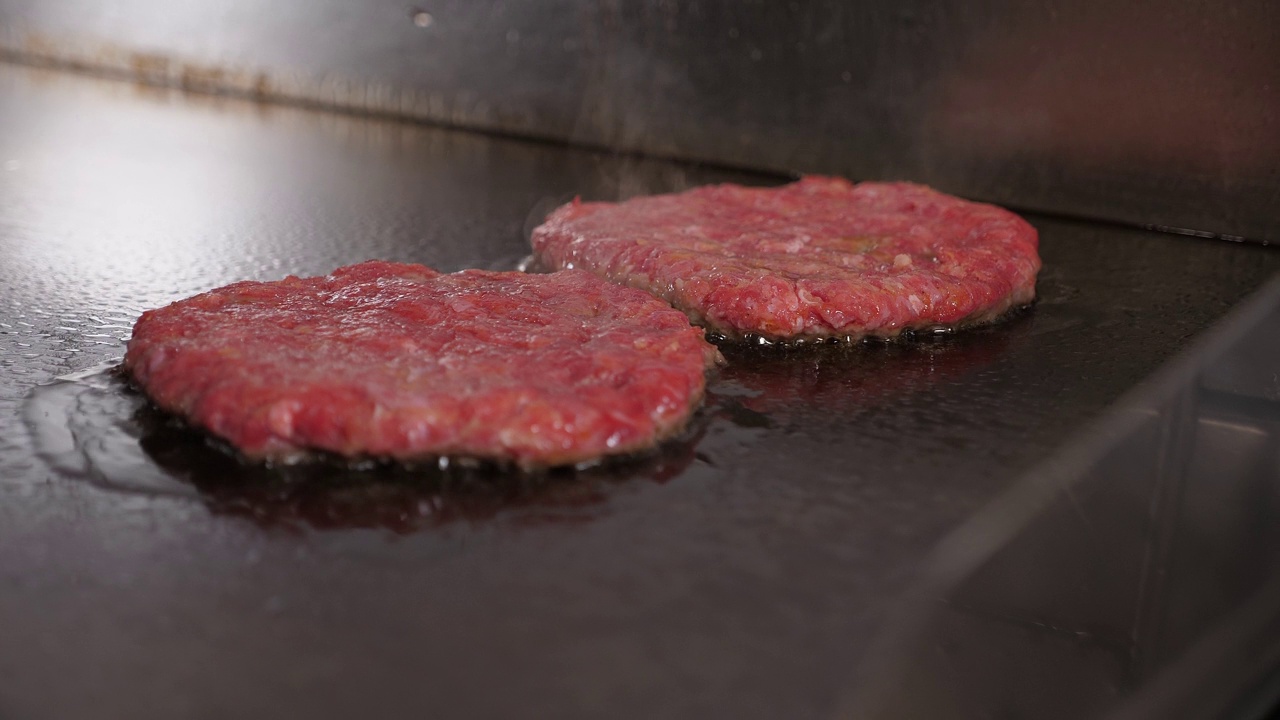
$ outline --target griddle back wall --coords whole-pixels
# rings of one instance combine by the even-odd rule
[[[411,7],[397,0],[288,0],[267,5],[246,0],[188,3],[130,0],[108,5],[81,0],[52,4],[37,0],[0,0],[0,53],[14,60],[106,68],[147,81],[386,112],[457,125],[767,170],[836,173],[859,179],[907,179],[1020,208],[1277,240],[1280,226],[1271,202],[1280,177],[1280,71],[1273,29],[1280,26],[1280,4],[1259,0],[1175,4],[1140,0],[1061,2],[934,0],[783,3],[555,0],[535,3],[447,0]]]

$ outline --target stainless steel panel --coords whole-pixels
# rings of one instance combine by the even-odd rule
[[[1173,3],[1146,0],[1063,2],[928,0],[865,3],[650,0],[643,2],[400,0],[170,3],[159,0],[120,0],[113,3],[0,0],[0,48],[9,58],[104,69],[141,80],[385,113],[570,142],[785,172],[829,172],[860,179],[901,178],[1020,208],[1280,241],[1277,201],[1280,185],[1280,6],[1267,0]]]

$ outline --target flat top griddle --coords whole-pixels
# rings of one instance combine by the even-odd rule
[[[993,327],[935,341],[784,352],[766,349],[728,349],[730,364],[710,385],[711,401],[687,436],[646,461],[513,483],[510,478],[385,469],[275,473],[242,467],[157,416],[108,375],[96,374],[97,395],[51,416],[31,412],[33,387],[121,356],[131,323],[141,310],[235,280],[318,273],[373,256],[445,269],[514,267],[541,212],[577,194],[607,200],[709,182],[777,183],[785,179],[596,154],[552,145],[198,97],[0,65],[0,717],[451,716],[832,717],[871,675],[884,628],[934,547],[1280,269],[1280,255],[1271,250],[1031,215],[1042,236],[1041,299],[1031,311]],[[1100,713],[1141,687],[1154,670],[1135,671],[1129,646],[1086,638],[1063,654],[1050,713],[1065,718]],[[42,429],[87,422],[72,439],[75,457],[41,459],[34,450]],[[1017,706],[1018,692],[950,708],[957,717]],[[166,478],[183,491],[118,489],[132,478]]]

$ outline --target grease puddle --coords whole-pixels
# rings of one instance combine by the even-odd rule
[[[36,456],[60,474],[83,480],[107,489],[151,495],[198,497],[197,489],[172,477],[146,458],[140,444],[141,430],[132,419],[147,404],[143,397],[130,389],[116,370],[117,362],[109,362],[56,380],[34,389],[24,405],[23,419],[31,435]]]
[[[106,363],[35,388],[22,410],[38,458],[61,475],[90,483],[106,490],[149,496],[181,497],[204,503],[212,512],[246,516],[265,526],[307,526],[317,529],[381,527],[402,533],[461,519],[473,521],[491,518],[508,509],[525,508],[524,522],[588,520],[604,503],[612,487],[637,478],[660,484],[679,476],[695,462],[714,472],[714,464],[694,451],[713,419],[705,409],[677,436],[649,454],[604,462],[593,466],[527,472],[474,463],[436,462],[412,464],[319,457],[287,466],[247,461],[216,439],[155,408],[121,374],[116,363]]]

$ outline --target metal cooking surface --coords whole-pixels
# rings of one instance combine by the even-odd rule
[[[0,717],[199,717],[251,713],[327,716],[423,713],[444,708],[456,715],[813,717],[833,712],[883,621],[934,544],[1280,268],[1280,254],[1267,250],[1036,217],[1045,264],[1037,307],[1007,324],[938,342],[792,353],[731,351],[690,452],[665,467],[643,464],[517,492],[515,503],[489,495],[440,522],[428,521],[442,504],[408,502],[406,512],[368,519],[377,498],[326,495],[320,517],[200,478],[201,498],[114,491],[54,470],[37,458],[18,416],[36,384],[119,357],[131,323],[143,309],[238,279],[319,273],[368,257],[425,262],[439,268],[510,267],[525,253],[523,235],[535,210],[578,193],[598,199],[713,181],[776,182],[667,163],[620,160],[558,147],[151,91],[130,86],[0,66],[0,466]],[[188,477],[207,465],[160,424],[129,416],[153,443],[144,460]],[[1112,663],[1083,652],[1075,660],[1111,673]]]

